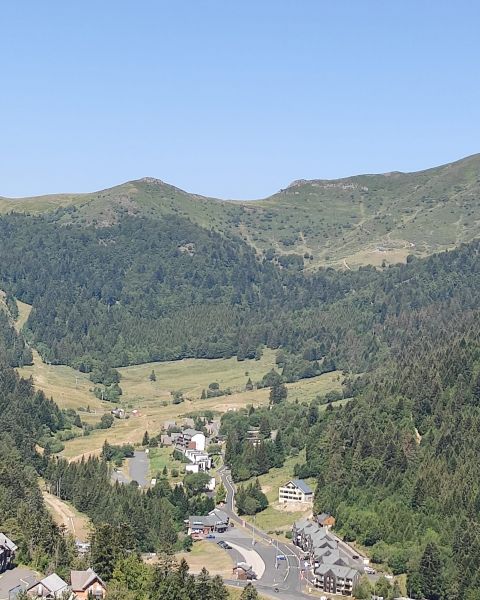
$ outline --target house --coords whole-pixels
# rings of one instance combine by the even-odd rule
[[[337,565],[321,564],[314,570],[315,578],[315,586],[328,593],[335,594],[339,594],[351,596],[355,587],[359,583],[360,575],[357,570],[347,566]]]
[[[318,515],[316,520],[321,527],[324,527],[328,529],[335,526],[335,519],[330,513],[326,513],[324,512],[319,515]]]
[[[211,468],[211,460],[210,456],[206,453],[202,451],[191,449],[187,449],[184,454],[189,461],[195,465],[198,465],[200,471],[205,471]]]
[[[256,575],[253,570],[251,566],[244,562],[239,562],[233,569],[233,573],[234,577],[238,580],[251,580],[256,579]]]
[[[218,435],[220,428],[220,421],[216,420],[213,421],[205,425],[205,428],[209,436],[214,437],[218,436]]]
[[[90,568],[84,571],[71,571],[70,577],[71,579],[71,588],[77,599],[82,600],[92,599],[96,600],[105,598],[106,592],[106,588],[105,584],[99,576]]]
[[[292,479],[279,488],[279,503],[296,502],[309,504],[313,503],[313,491],[304,480],[297,479]]]
[[[201,432],[194,429],[189,428],[184,430],[174,438],[174,436],[171,437],[175,439],[175,448],[184,454],[187,449],[191,449],[201,451],[205,451],[206,443],[206,439],[205,435]]]
[[[122,408],[121,408],[118,407],[111,410],[111,414],[115,417],[119,419],[124,419],[126,415],[125,410]]]
[[[191,536],[194,539],[200,539],[215,532],[219,532],[220,533],[226,531],[229,525],[229,518],[226,513],[218,509],[214,509],[207,516],[192,516],[186,521],[188,524],[188,529],[187,534]]]
[[[171,436],[167,434],[161,434],[160,439],[160,445],[163,447],[173,446],[173,440]]]
[[[248,442],[255,447],[256,447],[261,444],[262,438],[259,427],[253,427],[247,431],[246,441]]]
[[[163,424],[163,428],[166,432],[167,431],[176,427],[176,421],[174,420],[166,420]]]
[[[14,559],[17,548],[14,542],[2,533],[0,533],[0,573],[2,573],[11,567]]]
[[[47,600],[53,600],[61,598],[64,594],[70,590],[69,585],[56,574],[54,573],[35,583],[28,588],[26,592],[29,597],[36,598],[43,598]]]

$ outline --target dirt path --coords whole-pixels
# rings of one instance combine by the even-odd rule
[[[89,522],[87,517],[77,512],[69,505],[55,496],[46,491],[42,491],[43,497],[46,504],[58,525],[62,525],[62,523],[75,538],[75,539],[83,542],[87,541],[90,529]]]

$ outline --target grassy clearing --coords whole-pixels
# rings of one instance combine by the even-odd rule
[[[239,600],[241,596],[242,591],[243,587],[236,588],[232,586],[227,586],[229,594],[229,599],[232,600]],[[261,594],[258,595],[259,600],[269,600],[270,597],[265,596]]]
[[[312,511],[311,506],[306,506],[305,510],[293,512],[286,510],[284,506],[278,504],[278,488],[292,478],[295,464],[302,463],[305,459],[305,451],[303,451],[296,457],[289,457],[281,468],[273,468],[266,474],[258,477],[263,490],[269,501],[269,505],[267,509],[256,515],[255,520],[256,525],[265,531],[270,532],[289,530],[293,522],[304,516],[309,515]],[[314,489],[315,479],[306,479],[307,483]],[[253,517],[245,517],[249,522],[253,522]]]
[[[17,299],[17,303],[19,314],[18,318],[15,325],[19,332],[23,328],[32,310],[32,306],[18,300]]]
[[[231,410],[237,410],[251,404],[255,406],[267,404],[269,400],[269,389],[245,391],[245,385],[249,377],[255,382],[275,366],[275,351],[266,349],[261,360],[211,359],[187,359],[180,361],[147,364],[121,368],[123,396],[120,405],[129,410],[138,409],[137,415],[124,420],[116,420],[110,430],[95,430],[88,436],[76,438],[65,443],[64,457],[73,459],[83,455],[98,454],[106,438],[111,443],[140,443],[145,431],[154,434],[159,433],[165,420],[174,420],[194,411],[211,410],[221,414]],[[102,414],[109,412],[115,405],[98,399],[92,394],[93,385],[87,375],[65,365],[48,365],[42,362],[40,355],[34,349],[33,353],[34,365],[20,368],[18,373],[27,378],[32,377],[35,386],[54,399],[61,408],[72,408],[80,412],[82,420],[91,424],[98,422]],[[318,377],[289,384],[289,401],[308,401],[331,390],[341,390],[341,373],[329,373]],[[230,389],[232,394],[201,400],[201,393],[211,382],[217,382],[221,389]],[[31,309],[29,305],[19,302],[20,317],[16,324],[19,329],[25,324]],[[183,392],[185,401],[177,405],[171,404],[172,394],[176,389]],[[149,377],[153,369],[156,375],[156,381],[152,382]],[[161,451],[156,460],[164,467]],[[85,412],[88,406],[91,412]]]
[[[202,540],[194,542],[191,552],[176,553],[176,557],[179,562],[183,557],[189,565],[191,572],[196,574],[200,572],[203,567],[207,569],[211,575],[219,575],[226,578],[232,578],[233,563],[228,552],[220,548],[214,543]]]
[[[150,474],[151,478],[154,478],[161,474],[164,468],[167,467],[168,471],[168,478],[171,483],[176,483],[182,479],[185,468],[185,464],[180,461],[174,459],[172,455],[173,449],[166,447],[164,448],[151,448],[149,451],[149,456]],[[177,478],[173,478],[171,474],[172,469],[177,469],[179,475]]]

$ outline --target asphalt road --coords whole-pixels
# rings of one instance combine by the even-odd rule
[[[135,451],[133,457],[128,459],[128,467],[124,466],[122,471],[112,471],[112,479],[121,483],[127,484],[132,481],[136,481],[140,487],[145,488],[149,485],[149,459],[147,454],[143,451]]]
[[[229,470],[225,467],[221,467],[218,472],[221,477],[227,492],[224,510],[235,524],[242,527],[235,527],[224,534],[226,540],[235,539],[236,544],[248,546],[258,552],[265,564],[265,571],[262,577],[255,582],[255,586],[264,594],[268,592],[273,597],[287,600],[312,597],[304,593],[309,584],[306,578],[308,574],[303,565],[303,553],[293,545],[287,544],[274,539],[261,530],[240,518],[236,513],[234,504],[235,488]],[[273,591],[278,588],[278,592]]]

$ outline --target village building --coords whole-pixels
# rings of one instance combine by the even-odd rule
[[[348,566],[338,565],[321,564],[314,570],[315,578],[315,585],[326,593],[335,594],[339,594],[351,596],[355,587],[359,583],[360,575],[358,571]]]
[[[15,543],[2,533],[0,533],[0,574],[10,568],[12,564],[15,557],[15,553],[17,549]]]
[[[175,440],[175,449],[176,449],[183,453],[188,449],[201,451],[205,451],[206,445],[206,439],[205,435],[201,432],[194,429],[187,428],[183,431],[174,437],[172,434],[172,436]]]
[[[187,534],[191,536],[194,539],[201,539],[216,532],[220,533],[227,531],[229,524],[229,516],[224,512],[219,509],[215,509],[205,516],[191,516],[186,522],[188,526]]]
[[[26,592],[29,597],[36,598],[42,598],[46,600],[54,600],[62,598],[63,595],[70,590],[68,584],[55,573],[50,575],[35,583],[28,588]]]
[[[339,545],[337,540],[327,526],[322,526],[308,519],[301,519],[294,524],[292,530],[292,542],[305,552],[314,572],[316,586],[328,593],[347,595],[352,595],[354,587],[358,583],[360,576],[358,569],[350,557]]]
[[[96,600],[103,599],[106,594],[106,588],[105,584],[99,576],[90,568],[84,571],[71,571],[71,588],[75,596],[79,600]]]
[[[317,516],[317,522],[321,527],[325,527],[328,529],[335,526],[335,519],[330,513],[326,513],[324,512]]]
[[[292,479],[279,488],[279,502],[284,503],[293,502],[309,504],[313,504],[313,491],[306,482],[300,479]]]
[[[252,580],[257,578],[251,566],[244,562],[239,562],[233,569],[233,574],[235,579],[240,580]]]
[[[211,468],[211,459],[209,455],[205,452],[197,450],[191,449],[187,449],[184,454],[187,459],[194,465],[197,465],[199,471],[205,471]]]

